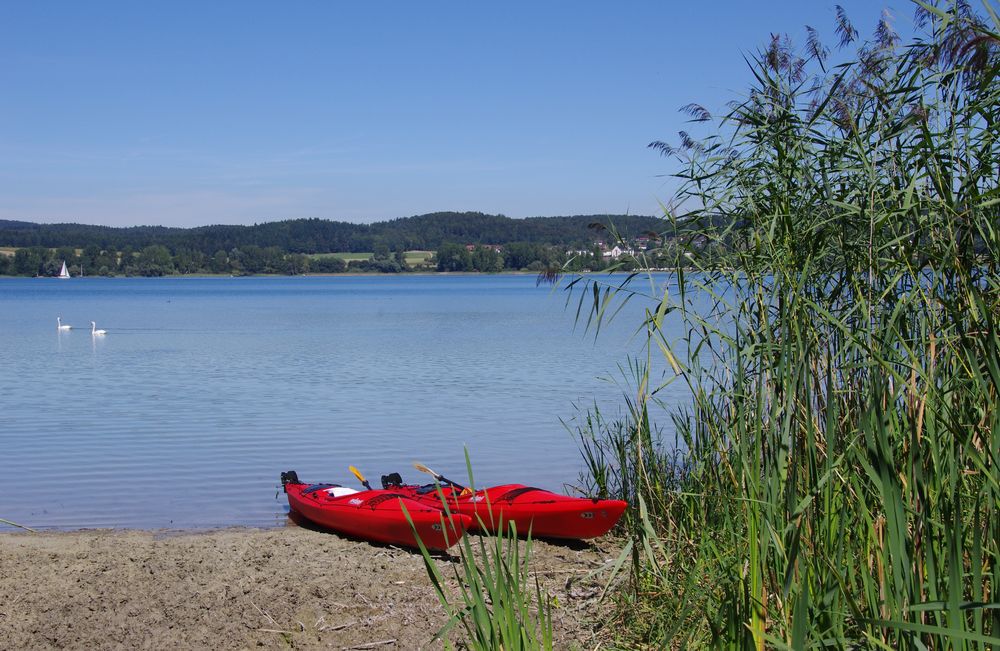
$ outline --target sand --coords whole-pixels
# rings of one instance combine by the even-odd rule
[[[0,533],[0,649],[330,649],[407,649],[442,648],[442,643],[431,639],[446,620],[418,552],[352,540],[319,530],[292,526],[266,530],[236,528],[197,533],[100,530],[54,533]],[[601,637],[596,625],[607,606],[599,601],[600,579],[590,573],[617,555],[618,545],[610,539],[591,543],[534,543],[533,570],[558,605],[553,611],[557,649],[595,649]],[[441,557],[436,562],[450,577],[455,558]]]

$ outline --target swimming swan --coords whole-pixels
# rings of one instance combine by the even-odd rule
[[[61,317],[57,316],[57,329],[60,330],[68,330],[72,329],[72,325],[65,325],[61,323]]]
[[[103,329],[96,329],[96,323],[93,321],[91,321],[92,327],[92,336],[105,336],[107,333],[107,331]]]

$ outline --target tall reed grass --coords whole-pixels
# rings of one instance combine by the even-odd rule
[[[620,300],[650,300],[644,325],[648,358],[662,355],[673,381],[686,383],[691,404],[669,414],[680,443],[669,455],[653,422],[661,381],[641,362],[623,419],[609,423],[594,412],[579,432],[593,488],[632,502],[622,567],[629,581],[618,592],[624,644],[680,647],[709,645],[719,648],[870,648],[983,649],[1000,647],[1000,404],[1000,277],[998,273],[1000,184],[1000,19],[989,3],[981,16],[963,2],[944,5],[917,3],[920,36],[903,45],[885,15],[866,43],[838,7],[836,32],[852,60],[836,64],[814,29],[801,50],[777,35],[750,63],[754,86],[717,121],[699,106],[685,107],[695,121],[717,125],[715,132],[701,140],[683,132],[677,147],[659,141],[650,145],[680,162],[682,187],[670,230],[690,232],[690,267],[677,270],[675,290],[649,293],[634,287],[636,275],[623,282],[583,276],[570,283],[592,325],[599,325]],[[675,341],[664,326],[666,314],[682,319],[684,336]],[[698,254],[706,243],[725,254],[710,263]],[[712,297],[711,308],[693,309],[695,293]]]
[[[520,541],[516,527],[513,522],[492,536],[480,535],[475,544],[467,534],[459,541],[457,562],[452,565],[453,574],[451,582],[417,535],[417,540],[424,560],[425,568],[448,619],[434,639],[442,641],[446,648],[454,648],[451,639],[453,628],[460,632],[461,648],[488,651],[500,649],[511,651],[552,650],[553,644],[551,603],[548,596],[531,573],[532,541],[529,531],[526,540]],[[438,491],[445,514],[451,515],[447,500],[439,486]],[[475,487],[470,459],[466,450],[469,486]],[[449,587],[450,582],[456,585],[455,590]]]

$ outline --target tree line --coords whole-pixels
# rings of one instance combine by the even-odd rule
[[[593,233],[589,226],[594,223],[613,223],[624,232],[637,234],[662,228],[663,219],[646,216],[624,215],[591,215],[518,219],[475,212],[441,212],[368,224],[359,224],[316,219],[303,219],[248,225],[216,225],[192,228],[173,228],[157,226],[113,227],[76,224],[41,224],[18,221],[0,220],[0,246],[21,248],[32,247],[84,249],[95,245],[100,250],[141,251],[150,246],[163,245],[174,254],[185,250],[213,256],[220,251],[245,250],[252,245],[264,249],[275,247],[287,253],[313,254],[339,252],[368,252],[384,246],[391,251],[420,250],[436,250],[446,242],[504,245],[516,242],[578,248],[589,245],[593,240]]]
[[[157,276],[181,274],[287,274],[360,272],[365,273],[401,273],[411,271],[471,272],[540,271],[562,268],[576,271],[635,268],[639,263],[660,267],[674,267],[689,262],[693,250],[703,257],[717,255],[670,226],[671,231],[657,234],[653,230],[665,222],[646,217],[610,216],[559,217],[518,220],[475,213],[438,213],[378,224],[348,226],[381,231],[385,239],[375,239],[368,259],[347,261],[330,253],[353,252],[343,249],[328,251],[329,245],[318,246],[315,235],[307,247],[305,234],[312,227],[314,235],[337,223],[308,220],[251,226],[220,226],[185,229],[153,227],[115,228],[66,224],[47,225],[0,221],[0,245],[17,248],[13,255],[0,255],[0,275],[55,276],[65,261],[72,275],[131,276]],[[405,251],[436,242],[431,259],[414,265],[407,262]],[[246,238],[268,243],[267,233],[296,231],[300,234],[285,241],[286,245],[246,243]],[[631,253],[620,257],[608,256],[605,250],[618,244]],[[204,249],[209,241],[225,243],[226,248]],[[511,236],[530,239],[510,241]]]
[[[354,272],[361,273],[400,273],[420,271],[496,273],[506,271],[541,272],[556,269],[572,271],[633,270],[640,267],[673,268],[694,264],[710,265],[725,260],[725,247],[685,236],[654,240],[617,258],[608,257],[600,246],[592,243],[590,247],[576,250],[554,245],[517,242],[506,245],[469,245],[446,241],[426,262],[414,264],[408,262],[404,251],[379,245],[367,259],[348,261],[333,255],[290,253],[276,246],[264,247],[252,245],[217,251],[210,255],[188,248],[173,251],[161,244],[154,244],[135,250],[129,247],[119,250],[91,245],[84,248],[34,246],[17,249],[13,255],[0,254],[0,275],[27,276],[57,276],[64,261],[72,276],[140,276],[151,277],[185,274],[218,274],[241,275],[268,274],[294,275]]]

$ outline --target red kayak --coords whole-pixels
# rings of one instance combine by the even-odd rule
[[[282,472],[281,479],[291,509],[313,522],[338,532],[372,541],[414,547],[418,546],[414,533],[414,527],[425,547],[431,550],[445,550],[459,540],[471,524],[471,517],[459,514],[445,515],[439,506],[410,499],[402,490],[372,490],[358,491],[333,484],[308,484],[300,482],[295,471]],[[412,528],[403,511],[404,505],[414,523]]]
[[[452,485],[440,485],[451,513],[471,517],[470,529],[492,532],[505,529],[508,522],[514,522],[518,533],[523,534],[530,532],[533,537],[580,539],[594,538],[605,534],[617,523],[627,506],[625,501],[575,498],[520,484],[506,484],[475,491]],[[391,489],[425,505],[441,507],[442,501],[436,484],[422,486],[397,484],[391,480],[399,476],[395,474],[383,478],[383,483]]]

